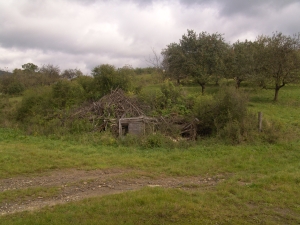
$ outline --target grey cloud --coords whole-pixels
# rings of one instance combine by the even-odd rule
[[[208,7],[209,7],[213,4],[217,4],[220,8],[220,12],[222,16],[232,16],[238,14],[248,15],[249,16],[260,15],[264,13],[270,9],[273,9],[278,10],[286,7],[294,3],[299,3],[299,1],[297,0],[253,0],[249,1],[237,0],[180,0],[181,4],[189,6],[194,5],[202,5]]]
[[[64,69],[77,67],[87,73],[95,66],[104,63],[114,64],[119,67],[128,64],[135,66],[147,66],[145,59],[152,54],[152,47],[159,53],[171,42],[177,42],[188,29],[193,29],[197,32],[203,31],[224,33],[227,41],[235,42],[237,39],[250,38],[260,34],[268,34],[275,30],[291,34],[300,31],[300,26],[296,17],[300,14],[300,4],[294,0],[255,0],[251,1],[233,0],[185,0],[131,0],[127,1],[117,0],[46,0],[42,1],[36,0],[11,1],[0,1],[0,68],[8,66],[15,68],[30,61],[38,65],[50,63],[59,66]]]

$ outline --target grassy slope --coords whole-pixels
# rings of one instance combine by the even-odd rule
[[[292,142],[277,144],[229,146],[211,141],[203,141],[197,146],[187,149],[168,150],[164,149],[153,149],[143,150],[124,147],[100,146],[86,145],[65,141],[51,140],[41,137],[28,137],[14,131],[4,129],[0,129],[0,178],[9,177],[23,174],[30,175],[43,171],[66,168],[92,169],[99,168],[130,168],[142,171],[152,176],[164,175],[169,176],[181,176],[198,175],[209,177],[220,174],[226,175],[227,179],[212,189],[187,192],[180,190],[167,190],[159,188],[146,188],[136,192],[130,192],[106,197],[89,199],[79,202],[44,209],[39,212],[27,213],[21,213],[11,216],[0,217],[0,224],[300,224],[300,162],[300,141],[296,139]],[[298,87],[291,86],[281,90],[278,103],[273,103],[268,100],[272,98],[272,91],[263,91],[252,94],[250,108],[254,111],[263,111],[265,118],[272,118],[285,125],[294,127],[296,133],[300,122],[298,110],[300,102],[300,95]]]

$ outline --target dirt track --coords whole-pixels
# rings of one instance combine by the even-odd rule
[[[202,188],[201,189],[214,187],[218,182],[225,180],[223,176],[211,177],[202,178],[204,177],[162,177],[154,179],[141,173],[136,171],[112,170],[100,170],[86,171],[71,169],[72,170],[56,171],[42,175],[31,177],[20,177],[0,180],[0,192],[4,193],[11,190],[24,190],[32,188],[44,187],[48,188],[55,187],[58,191],[50,197],[44,197],[33,195],[20,199],[10,201],[6,200],[0,203],[0,215],[4,215],[24,211],[37,210],[46,206],[50,206],[58,204],[62,204],[73,201],[77,201],[86,198],[113,194],[136,190],[147,186],[152,187],[175,188],[185,189],[185,190]]]

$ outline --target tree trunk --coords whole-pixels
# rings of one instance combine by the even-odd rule
[[[278,99],[278,94],[280,89],[281,88],[276,85],[275,89],[275,93],[273,101],[277,101]]]
[[[239,89],[240,87],[240,85],[242,81],[241,79],[237,78],[236,81],[236,89]]]
[[[204,95],[205,91],[205,84],[200,84],[202,89],[202,95]]]
[[[276,84],[275,87],[275,93],[273,101],[275,101],[275,103],[278,99],[278,94],[280,89],[285,86],[285,82],[283,82],[282,85]]]

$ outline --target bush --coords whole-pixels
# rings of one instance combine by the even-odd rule
[[[228,122],[237,121],[240,125],[245,118],[246,118],[247,112],[248,97],[242,92],[238,90],[237,90],[233,87],[227,87],[225,88],[221,88],[220,90],[215,97],[216,101],[216,110],[217,110],[215,119],[214,121],[217,128],[219,130],[225,127]]]
[[[209,136],[213,135],[216,131],[216,128],[214,122],[215,114],[216,102],[212,95],[202,95],[195,99],[195,104],[193,108],[194,115],[199,121],[199,123],[197,127],[197,131],[198,135],[203,136]]]
[[[12,95],[18,95],[22,93],[25,89],[24,85],[21,83],[17,81],[14,82],[10,84],[9,85],[7,88],[7,94]]]
[[[8,127],[12,126],[15,121],[14,122],[15,110],[14,105],[16,104],[11,102],[13,101],[10,101],[8,96],[0,94],[0,121],[1,127]]]
[[[164,97],[162,92],[160,91],[162,90],[152,89],[143,89],[139,95],[138,97],[139,99],[144,105],[149,106],[148,110],[152,112],[152,115],[156,115],[159,114],[160,110],[164,108]]]
[[[52,86],[52,98],[53,104],[57,109],[69,108],[72,106],[76,105],[83,102],[85,99],[85,95],[84,90],[81,85],[76,82],[74,82],[66,80],[60,80]]]
[[[98,99],[107,94],[112,90],[119,88],[125,91],[126,91],[130,90],[131,86],[131,79],[134,73],[134,71],[131,67],[127,66],[117,69],[112,65],[107,64],[103,64],[94,68],[92,71],[92,75],[94,76],[94,99]]]
[[[243,138],[242,139],[241,129],[241,125],[237,120],[234,120],[227,122],[223,129],[219,131],[218,135],[221,139],[226,141],[227,140],[232,144],[238,144],[242,142]]]
[[[248,100],[246,96],[241,92],[232,87],[224,87],[214,96],[207,95],[199,97],[196,101],[194,108],[194,114],[200,121],[198,126],[197,131],[200,136],[208,136],[217,135],[224,136],[224,133],[233,137],[230,138],[239,142],[241,133],[241,128],[243,123],[247,116],[247,104]]]
[[[52,112],[51,93],[51,89],[48,87],[40,87],[42,88],[33,89],[25,91],[24,96],[19,107],[17,109],[17,117],[16,115],[17,120],[24,121],[29,118],[31,117],[35,117],[37,115],[41,115],[46,116],[49,112],[51,108],[51,112]]]

